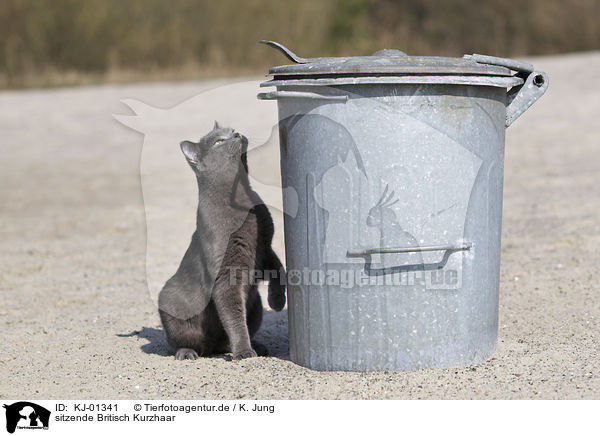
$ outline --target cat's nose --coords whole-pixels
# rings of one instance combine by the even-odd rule
[[[234,138],[240,138],[241,135],[239,133],[235,132],[233,135]]]

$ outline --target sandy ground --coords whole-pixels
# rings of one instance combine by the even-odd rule
[[[0,205],[0,273],[1,305],[0,398],[55,399],[64,398],[277,399],[353,399],[394,398],[399,399],[540,398],[553,399],[600,398],[600,271],[600,182],[600,52],[531,59],[536,67],[549,73],[551,81],[548,93],[507,131],[502,255],[499,345],[493,358],[475,367],[402,373],[325,373],[308,370],[292,363],[287,356],[287,314],[268,312],[259,336],[275,356],[232,363],[219,357],[177,363],[168,352],[155,308],[147,289],[145,271],[146,230],[139,164],[142,136],[114,121],[112,113],[128,113],[119,100],[131,96],[162,107],[175,105],[215,83],[146,84],[0,93]],[[278,214],[275,246],[280,252],[283,245],[281,219]]]

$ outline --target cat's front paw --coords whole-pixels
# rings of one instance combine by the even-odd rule
[[[186,348],[180,348],[176,351],[175,355],[175,359],[178,360],[185,360],[187,359],[191,360],[195,360],[199,357],[196,351],[192,349]]]
[[[239,352],[234,352],[232,355],[232,360],[239,360],[248,358],[257,357],[257,352],[252,349],[246,349],[248,350],[237,351]]]
[[[269,293],[268,296],[268,303],[269,305],[274,311],[279,312],[283,309],[285,305],[286,299],[285,293],[275,294],[277,293]]]

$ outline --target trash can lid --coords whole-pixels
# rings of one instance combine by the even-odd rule
[[[278,66],[270,68],[269,75],[275,76],[275,79],[288,76],[321,77],[325,75],[342,75],[348,77],[378,74],[386,75],[423,74],[442,75],[450,74],[496,76],[511,76],[511,70],[522,71],[533,71],[533,67],[526,63],[514,60],[480,55],[466,55],[462,58],[423,56],[410,56],[399,50],[389,49],[379,51],[370,56],[305,58],[299,57],[286,47],[274,41],[260,41],[279,50],[295,64]]]

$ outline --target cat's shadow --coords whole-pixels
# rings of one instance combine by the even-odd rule
[[[253,339],[266,346],[269,352],[269,356],[278,358],[289,361],[288,325],[287,320],[287,308],[278,313],[267,309],[263,313],[263,321],[261,327]],[[162,328],[142,327],[143,329],[123,334],[117,334],[118,337],[135,337],[146,342],[139,347],[144,353],[157,355],[165,357],[173,357],[173,352],[166,340],[164,332]],[[226,360],[230,360],[230,356],[226,355],[216,355],[211,357],[220,357]]]

